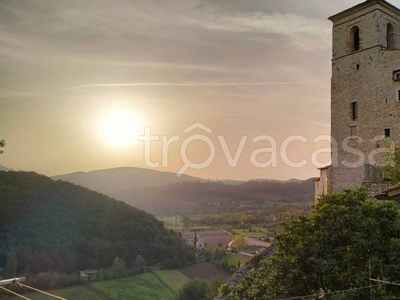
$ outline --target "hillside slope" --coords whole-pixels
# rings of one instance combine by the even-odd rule
[[[26,275],[50,270],[57,271],[73,272],[87,268],[100,268],[110,266],[116,256],[123,258],[128,265],[140,254],[149,262],[161,262],[168,257],[182,263],[193,259],[193,254],[184,244],[181,237],[167,230],[162,223],[149,214],[121,202],[79,186],[60,181],[54,181],[49,178],[35,173],[15,172],[0,172],[0,267],[4,266],[7,253],[12,249],[17,252],[19,268]]]

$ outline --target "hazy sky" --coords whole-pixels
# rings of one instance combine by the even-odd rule
[[[124,166],[145,167],[144,143],[138,141],[126,147],[120,147],[104,141],[101,121],[114,111],[120,110],[139,117],[141,121],[136,129],[143,133],[143,126],[149,126],[153,135],[160,136],[160,141],[151,143],[151,161],[162,163],[155,169],[176,172],[183,166],[181,152],[187,140],[186,153],[189,159],[197,163],[204,162],[209,156],[209,148],[204,141],[187,142],[194,133],[209,137],[215,146],[215,159],[204,169],[186,171],[191,175],[212,179],[291,178],[308,178],[318,174],[312,162],[301,168],[288,167],[279,157],[277,166],[257,168],[250,161],[251,153],[260,148],[271,148],[271,144],[265,140],[255,144],[252,139],[259,135],[267,135],[276,139],[279,152],[285,139],[293,135],[301,135],[308,139],[308,143],[294,142],[288,145],[288,158],[293,161],[310,160],[312,153],[325,144],[311,142],[314,137],[330,134],[330,86],[331,24],[327,17],[360,2],[355,0],[229,0],[55,1],[27,1],[1,0],[0,5],[0,137],[8,142],[4,153],[0,157],[0,165],[23,170],[31,170],[48,175]],[[230,168],[217,136],[223,136],[233,156],[243,135],[248,137],[236,167]],[[167,158],[162,156],[162,136],[170,136],[180,135],[180,141],[172,144]],[[210,134],[199,129],[186,134],[183,130],[199,121],[212,130]],[[273,156],[264,153],[256,157],[261,162],[269,161]],[[321,165],[328,160],[321,156]],[[390,2],[400,6],[400,0]]]

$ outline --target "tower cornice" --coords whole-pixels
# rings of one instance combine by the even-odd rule
[[[366,1],[361,3],[346,10],[332,16],[328,18],[330,21],[335,22],[339,21],[341,19],[353,14],[357,13],[357,11],[360,11],[370,7],[373,7],[375,5],[379,5],[388,9],[392,11],[396,14],[400,16],[400,9],[384,0],[368,0]]]

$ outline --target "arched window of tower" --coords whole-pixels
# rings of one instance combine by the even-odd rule
[[[396,45],[395,44],[395,35],[394,26],[390,23],[388,23],[387,28],[387,49],[395,49]]]
[[[354,26],[351,30],[350,34],[351,40],[351,49],[353,52],[356,51],[360,50],[360,31],[358,27],[356,26]]]

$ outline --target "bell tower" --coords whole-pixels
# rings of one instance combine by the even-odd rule
[[[368,0],[362,3],[330,17],[333,24],[332,43],[331,115],[332,157],[332,164],[329,171],[328,188],[323,188],[329,192],[340,192],[345,188],[356,188],[383,180],[384,176],[380,168],[384,158],[383,149],[389,140],[400,143],[400,50],[399,32],[400,28],[400,10],[396,7],[384,0]]]

